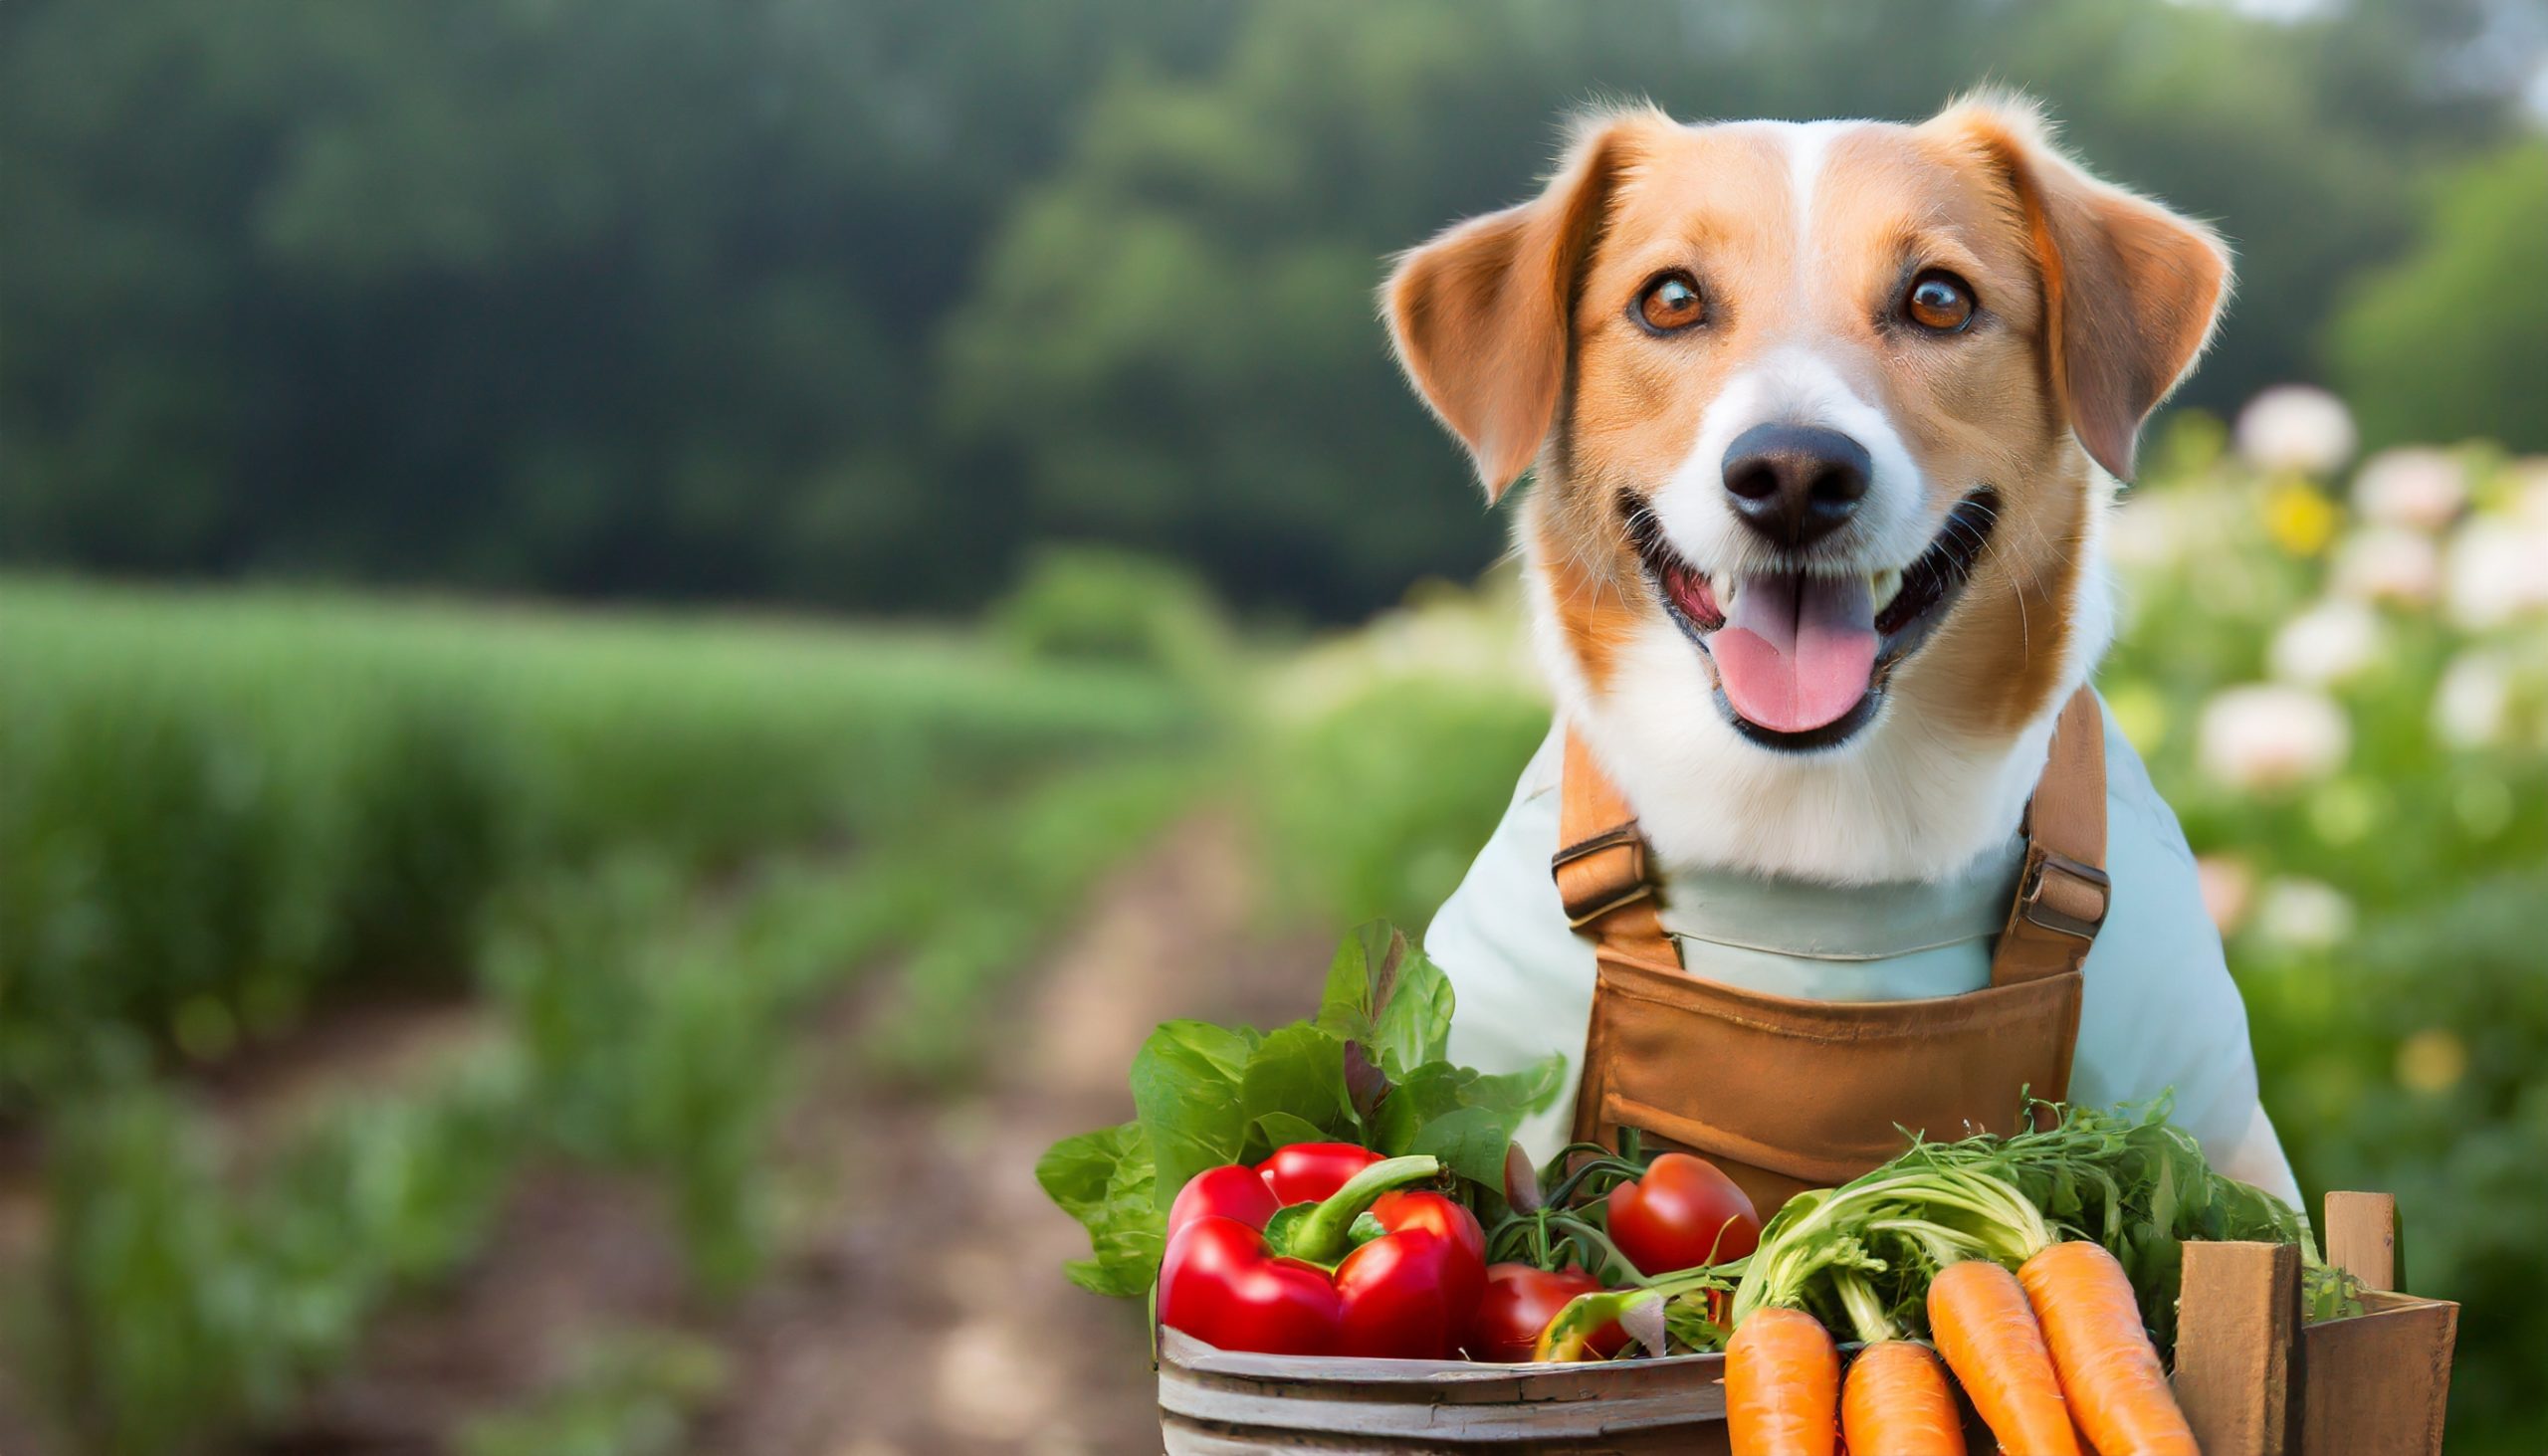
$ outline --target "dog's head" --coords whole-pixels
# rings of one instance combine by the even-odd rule
[[[1541,464],[1522,531],[1581,711],[1597,715],[1643,682],[1645,707],[1675,702],[1771,755],[1852,753],[1878,722],[1909,716],[1970,738],[2010,740],[2046,719],[2102,642],[2102,624],[2080,622],[2087,541],[2113,476],[2129,475],[2138,428],[2203,349],[2229,283],[2228,253],[2209,229],[2089,176],[2052,147],[2029,104],[1991,99],[1960,104],[1920,126],[1859,122],[1681,125],[1647,109],[1588,119],[1553,182],[1532,202],[1459,225],[1403,258],[1384,291],[1396,350],[1421,394],[1470,451],[1491,496]]]

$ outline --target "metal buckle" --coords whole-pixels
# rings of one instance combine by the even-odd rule
[[[1654,895],[1654,887],[1644,873],[1644,845],[1634,820],[1613,829],[1559,849],[1551,858],[1552,875],[1572,864],[1614,849],[1627,849],[1634,857],[1634,880],[1625,891],[1591,908],[1581,910],[1570,900],[1564,906],[1571,930],[1581,930],[1612,912]]]
[[[1641,855],[1641,840],[1635,820],[1615,828],[1561,848],[1552,857],[1552,872],[1612,847],[1626,846],[1638,848]]]
[[[2030,858],[2018,900],[2021,918],[2047,931],[2093,940],[2111,907],[2111,880],[2104,871],[2051,850],[2038,847]],[[2084,920],[2070,915],[2042,902],[2045,871],[2052,870],[2094,888],[2100,905],[2094,919]]]

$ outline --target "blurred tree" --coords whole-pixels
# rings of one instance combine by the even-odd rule
[[[2548,394],[2548,274],[2539,266],[2548,229],[2548,143],[2523,143],[2450,176],[2438,190],[2437,208],[2421,242],[2402,262],[2363,281],[2331,330],[2333,359],[2366,433],[2374,442],[2491,436],[2516,449],[2548,449],[2548,422],[2538,405]]]
[[[788,598],[876,609],[961,608],[999,591],[1031,539],[1073,532],[1180,554],[1249,601],[1342,616],[1394,596],[1413,573],[1475,569],[1497,530],[1386,363],[1370,301],[1383,255],[1527,189],[1562,110],[1599,93],[1649,94],[1679,114],[1924,114],[1957,88],[1994,78],[2044,94],[2098,166],[2224,222],[2244,255],[2240,309],[2193,398],[2220,405],[2311,366],[2327,300],[2406,244],[2423,201],[2413,177],[2499,144],[2540,40],[2540,0],[2357,0],[2277,23],[2211,5],[2099,0],[1626,0],[1612,5],[1177,1],[454,0],[433,6],[20,0],[0,9],[0,558],[131,571],[347,575],[574,593]]]
[[[409,577],[575,592],[793,596],[871,605],[960,604],[995,586],[1009,541],[994,536],[990,584],[946,514],[997,532],[999,473],[963,477],[991,498],[954,512],[935,484],[957,473],[928,431],[919,351],[1006,195],[1053,158],[1058,118],[1106,67],[1142,55],[1168,66],[1214,34],[1214,8],[1097,0],[1063,9],[1028,1],[699,5],[688,0],[490,0],[426,7],[138,0],[105,8],[48,0],[0,13],[0,254],[1,552],[115,569],[277,570]]]
[[[1013,209],[986,258],[979,287],[951,324],[943,363],[951,431],[1008,440],[1040,528],[1103,535],[1203,560],[1238,595],[1358,611],[1391,598],[1418,572],[1475,570],[1494,545],[1462,467],[1394,377],[1370,303],[1385,257],[1451,221],[1525,196],[1554,144],[1554,116],[1603,95],[1648,96],[1679,116],[1861,114],[1914,120],[1986,76],[2050,98],[2072,143],[2098,168],[2220,221],[2239,247],[2244,282],[2231,327],[2186,398],[2223,408],[2275,380],[2309,373],[2325,303],[2350,273],[2398,246],[2414,210],[2413,167],[2501,132],[2500,97],[2417,74],[2414,40],[2447,51],[2485,29],[2477,6],[2369,4],[2338,19],[2280,27],[2205,6],[2157,7],[2108,0],[2029,6],[1975,0],[1879,7],[1836,0],[1734,0],[1702,7],[1666,1],[1560,9],[1521,0],[1367,7],[1339,0],[1258,8],[1216,74],[1174,79],[1128,70],[1099,93],[1066,164]]]

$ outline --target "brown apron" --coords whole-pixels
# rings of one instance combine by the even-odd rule
[[[2022,827],[2027,842],[2017,897],[1995,949],[1990,986],[1962,995],[1889,1002],[1812,1002],[1751,992],[1688,975],[1657,912],[1653,874],[1633,814],[1578,736],[1568,733],[1562,792],[1561,842],[1552,866],[1572,926],[1596,943],[1597,973],[1576,1116],[1575,1138],[1613,1145],[1621,1128],[1637,1128],[1648,1144],[1691,1149],[1718,1163],[1749,1192],[1765,1218],[1797,1191],[1846,1181],[1901,1151],[1904,1128],[1946,1140],[1979,1131],[2011,1131],[2025,1095],[2056,1100],[2066,1095],[2080,1012],[2083,962],[2108,906],[2102,720],[2095,698],[2085,687],[2064,707]]]

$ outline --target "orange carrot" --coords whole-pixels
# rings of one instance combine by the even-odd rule
[[[1966,1456],[1962,1419],[1938,1356],[1926,1346],[1906,1341],[1891,1340],[1866,1346],[1849,1363],[1842,1397],[1841,1416],[1846,1449],[1857,1456]]]
[[[1724,1377],[1728,1428],[1733,1456],[1834,1456],[1837,1437],[1838,1359],[1830,1335],[1811,1316],[1793,1309],[1765,1305],[1749,1314],[1727,1345]]]
[[[2128,1276],[2108,1249],[2090,1241],[2052,1244],[2025,1261],[2017,1273],[2081,1432],[2101,1452],[2132,1453],[2136,1456],[2200,1456],[2197,1443],[2168,1383],[2144,1324]]]
[[[1986,1259],[1971,1259],[1946,1266],[1931,1282],[1927,1304],[1936,1346],[2002,1446],[2012,1456],[2082,1456],[2076,1434],[2041,1331],[2019,1283],[2007,1269]]]

